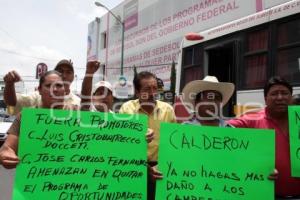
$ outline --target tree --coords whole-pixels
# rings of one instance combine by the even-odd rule
[[[137,69],[135,65],[133,67],[134,74],[134,78],[137,74]]]
[[[173,97],[172,102],[174,103],[175,92],[176,82],[176,67],[175,69],[176,62],[175,64],[174,59],[171,66],[171,71],[170,80],[171,84],[170,82],[170,92],[171,92]]]
[[[174,94],[175,94],[176,80],[176,70],[175,66],[176,64],[173,60],[171,68],[170,83],[171,81],[170,86],[170,91]]]

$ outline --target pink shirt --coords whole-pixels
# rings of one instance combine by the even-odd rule
[[[290,195],[293,196],[300,195],[300,178],[295,178],[291,177],[290,151],[289,146],[289,133],[282,131],[278,125],[277,121],[268,117],[267,115],[266,108],[256,113],[252,113],[244,115],[240,118],[230,120],[227,122],[236,127],[245,128],[273,129],[275,129],[276,136],[275,137],[275,156],[276,154],[275,163],[276,169],[278,170],[279,174],[278,178],[275,182],[275,191],[276,195],[282,196],[286,196]]]

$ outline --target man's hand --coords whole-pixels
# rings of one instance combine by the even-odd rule
[[[154,131],[152,129],[148,128],[146,135],[146,139],[147,143],[150,143],[154,138]]]
[[[3,77],[5,83],[11,84],[21,81],[21,77],[20,76],[17,72],[13,70],[13,71],[8,72],[4,77],[4,79]]]
[[[88,61],[86,68],[86,74],[91,74],[91,75],[95,73],[99,68],[100,66],[100,62],[98,61]]]
[[[156,165],[152,167],[150,166],[148,166],[149,173],[152,180],[155,181],[159,179],[162,179],[163,177],[162,173],[157,169],[157,165]]]
[[[277,179],[278,179],[278,177],[279,173],[277,169],[273,169],[275,170],[271,173],[270,174],[268,177],[269,180],[273,180],[273,181]]]
[[[5,144],[4,143],[0,149],[0,162],[5,168],[10,169],[15,168],[18,163],[19,163],[19,159],[16,154],[14,150],[7,145]]]

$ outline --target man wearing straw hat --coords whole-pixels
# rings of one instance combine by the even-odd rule
[[[233,83],[225,82],[219,82],[215,76],[207,76],[202,80],[195,80],[188,83],[184,88],[182,93],[182,99],[187,109],[191,112],[193,112],[193,117],[183,123],[188,124],[193,124],[204,125],[208,126],[231,127],[231,125],[227,124],[220,116],[223,106],[225,106],[233,94],[235,87]]]

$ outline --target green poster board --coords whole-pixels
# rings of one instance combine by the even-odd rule
[[[21,129],[18,154],[20,161],[16,169],[16,175],[13,196],[14,200],[41,200],[102,199],[146,199],[147,163],[147,146],[145,136],[147,129],[147,118],[143,115],[132,115],[108,113],[55,110],[39,109],[23,109],[21,120]]]
[[[275,158],[275,135],[273,130],[228,128],[208,127],[193,125],[184,125],[163,123],[161,126],[161,132],[158,162],[158,168],[163,174],[163,179],[157,182],[156,200],[181,200],[185,199],[194,200],[235,200],[239,199],[248,200],[269,200],[274,199],[274,182],[269,180],[268,177],[274,170]]]
[[[300,177],[300,106],[289,106],[288,110],[289,116],[289,133],[290,149],[291,169],[291,173],[293,177]]]

